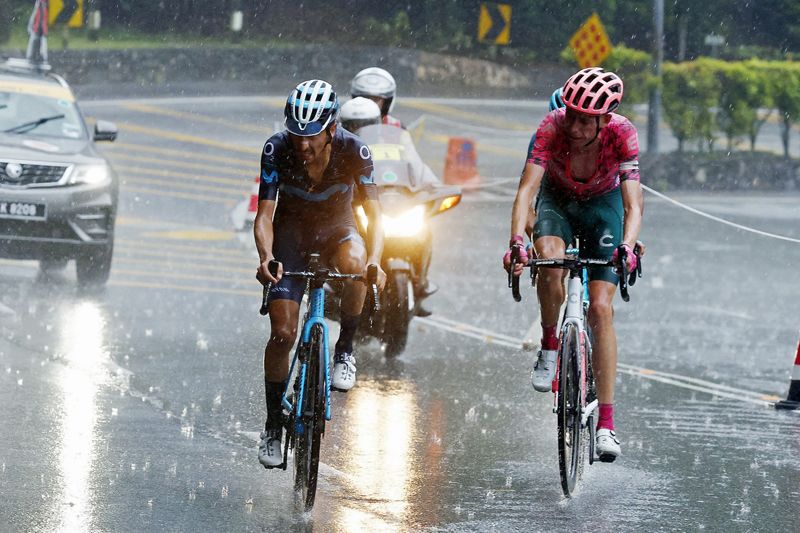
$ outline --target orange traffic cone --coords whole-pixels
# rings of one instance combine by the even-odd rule
[[[259,187],[260,183],[260,178],[257,176],[255,179],[253,187],[252,187],[248,205],[247,214],[247,219],[250,223],[254,222],[256,214],[258,207]]]
[[[789,392],[786,400],[780,401],[775,404],[775,409],[795,410],[800,408],[800,341],[799,341],[791,378]]]
[[[459,185],[469,182],[473,182],[478,180],[479,176],[477,168],[477,155],[474,140],[463,138],[449,138],[448,149],[445,163],[443,181],[446,184],[452,184]]]

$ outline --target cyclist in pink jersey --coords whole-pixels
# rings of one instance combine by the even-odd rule
[[[564,258],[566,248],[575,237],[580,238],[582,257],[619,260],[617,248],[622,244],[630,268],[634,268],[637,260],[633,252],[641,226],[643,210],[643,199],[638,166],[638,143],[636,129],[628,119],[612,112],[620,105],[623,93],[623,81],[614,73],[596,67],[581,70],[567,80],[561,93],[566,108],[551,111],[539,126],[521,178],[512,213],[510,249],[504,256],[504,266],[509,269],[512,248],[517,248],[521,262],[527,262],[523,235],[531,201],[537,194],[536,217],[532,239],[537,258]],[[589,269],[589,322],[594,338],[593,362],[600,405],[596,449],[601,459],[612,461],[622,453],[613,422],[614,385],[617,363],[617,342],[613,322],[613,298],[616,291],[617,276],[611,267]],[[533,387],[538,391],[550,391],[554,377],[558,345],[557,330],[560,307],[564,300],[563,272],[553,269],[540,269],[537,285],[543,334],[541,346],[532,374]],[[523,271],[519,263],[513,273],[518,276]]]

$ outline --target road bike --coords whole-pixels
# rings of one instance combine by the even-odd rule
[[[580,258],[579,242],[567,250],[564,259],[531,259],[526,266],[531,268],[531,284],[535,285],[538,268],[555,268],[568,270],[567,298],[560,329],[556,373],[552,388],[554,395],[554,411],[557,416],[558,449],[561,484],[564,495],[570,498],[580,478],[587,455],[590,466],[595,460],[595,437],[598,402],[592,368],[592,336],[587,320],[589,305],[588,276],[589,268],[615,266],[610,260]],[[629,272],[623,246],[619,247],[620,266],[618,270],[621,297],[625,302],[629,301],[628,288],[642,275],[641,248],[638,242],[633,250],[638,259],[636,268]],[[513,276],[513,266],[518,263],[518,249],[512,251],[512,267],[509,273],[509,286],[515,301],[520,302],[519,276]],[[600,461],[612,461],[613,458],[599,456]]]
[[[370,316],[375,314],[378,307],[377,266],[370,265],[366,279],[360,275],[335,273],[321,266],[319,254],[311,254],[307,271],[297,272],[284,272],[283,277],[305,279],[308,302],[300,337],[290,367],[289,376],[295,375],[294,381],[289,380],[281,399],[282,406],[288,414],[286,421],[287,437],[284,444],[284,462],[275,468],[286,470],[289,450],[293,451],[294,475],[294,485],[298,506],[309,512],[313,507],[316,493],[321,442],[325,429],[326,422],[331,420],[331,377],[328,327],[324,317],[325,297],[324,283],[351,280],[361,281],[369,285],[367,311]],[[272,284],[265,284],[260,314],[268,315],[268,295]],[[270,262],[269,269],[274,276],[277,272],[277,262]]]

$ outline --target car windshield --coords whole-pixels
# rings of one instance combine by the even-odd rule
[[[81,139],[86,137],[85,129],[74,102],[66,99],[4,89],[0,88],[0,131],[5,132],[33,136]]]

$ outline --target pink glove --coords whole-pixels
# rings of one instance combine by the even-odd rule
[[[637,257],[633,252],[632,248],[626,244],[622,244],[626,254],[626,262],[628,273],[633,272],[636,268],[638,262]],[[612,261],[620,267],[619,247],[614,250],[612,257]]]
[[[517,258],[516,267],[514,270],[514,275],[520,275],[524,266],[529,262],[529,256],[524,246],[523,236],[515,235],[510,241],[508,249],[503,258],[503,262],[504,268],[509,272],[511,268],[511,262],[512,252],[516,247],[517,251]]]

